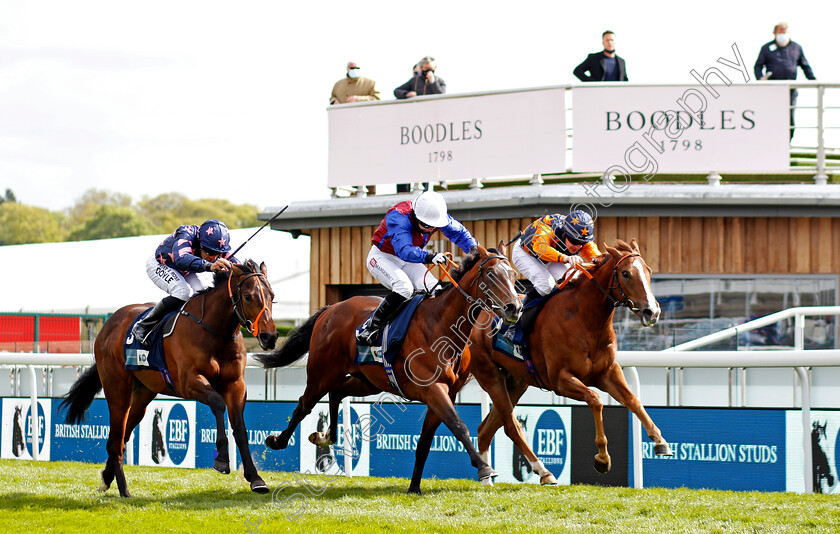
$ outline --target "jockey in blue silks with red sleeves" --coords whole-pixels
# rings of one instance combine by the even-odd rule
[[[170,312],[178,309],[193,295],[207,287],[205,282],[196,274],[209,271],[230,270],[232,262],[237,263],[236,259],[229,256],[231,248],[228,228],[224,223],[216,219],[209,219],[200,226],[190,225],[181,226],[158,246],[154,255],[148,258],[146,264],[147,273],[153,283],[170,295],[161,300],[144,319],[136,323],[132,331],[134,337],[147,347],[147,337],[157,323]]]
[[[357,341],[370,346],[380,329],[391,320],[398,309],[417,290],[431,290],[439,280],[423,264],[444,264],[447,260],[443,253],[436,253],[424,250],[432,235],[438,230],[467,254],[477,247],[477,241],[463,225],[448,215],[446,203],[441,194],[431,191],[422,192],[414,201],[404,201],[391,208],[373,235],[371,248],[367,258],[367,267],[374,278],[391,290],[365,324],[363,330],[357,333]]]

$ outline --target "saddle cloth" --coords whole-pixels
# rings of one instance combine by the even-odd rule
[[[380,335],[373,346],[368,346],[357,344],[356,364],[382,364],[383,360],[391,364],[398,353],[407,333],[409,323],[421,301],[425,298],[425,294],[417,294],[402,306],[393,320],[381,330]],[[356,331],[361,331],[361,325]]]
[[[163,339],[172,333],[178,311],[168,313],[161,323],[155,327],[149,336],[150,346],[147,350],[133,335],[132,330],[135,323],[143,319],[151,311],[151,307],[139,315],[129,328],[124,342],[125,370],[152,370],[161,372],[165,382],[173,391],[177,391],[174,386],[165,363],[165,356],[163,348]]]
[[[392,363],[398,353],[407,333],[410,321],[420,302],[425,298],[425,294],[417,294],[401,307],[395,318],[383,328],[378,340],[379,346],[368,346],[357,343],[357,352],[355,362],[360,365],[378,364],[383,366],[392,389],[402,397],[406,397],[399,385],[392,367]],[[356,330],[360,331],[362,326]]]
[[[495,318],[493,325],[498,332],[494,338],[494,348],[496,348],[496,339],[500,337],[510,328],[514,328],[513,345],[522,346],[527,346],[527,342],[528,336],[533,329],[537,316],[549,298],[559,291],[556,286],[548,295],[538,297],[525,304],[524,309],[519,321],[513,325],[509,326],[503,323],[500,318]],[[506,338],[499,342],[501,347],[506,347],[511,345],[510,340]],[[499,348],[502,352],[509,353],[503,348]]]

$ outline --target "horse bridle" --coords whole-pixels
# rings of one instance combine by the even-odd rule
[[[251,335],[259,335],[259,322],[263,314],[267,312],[266,300],[264,295],[262,283],[258,283],[261,298],[262,308],[253,322],[248,319],[244,312],[244,307],[242,304],[242,286],[249,278],[258,277],[266,278],[264,274],[259,272],[255,273],[249,273],[242,276],[237,284],[237,293],[235,298],[231,287],[232,273],[228,278],[228,288],[234,311],[241,325],[248,330]]]
[[[632,311],[637,312],[639,309],[631,299],[627,297],[622,288],[620,283],[620,279],[618,275],[618,266],[626,259],[632,257],[641,257],[640,253],[631,253],[614,262],[613,273],[610,286],[605,290],[590,274],[590,279],[595,283],[598,288],[612,303],[613,307],[627,307]],[[611,295],[612,289],[617,289],[621,297],[620,301]],[[615,286],[611,285],[614,280]]]
[[[471,295],[466,291],[451,277],[445,268],[444,271],[450,279],[454,287],[458,289],[470,304],[477,303],[486,311],[498,315],[495,310],[500,310],[502,307],[494,303],[492,299],[489,299],[489,302],[485,302],[484,299],[477,298]],[[489,287],[485,278],[486,274],[484,270],[484,265],[489,261],[493,259],[508,260],[506,256],[499,254],[492,254],[483,259],[478,265],[479,274],[469,286],[471,290],[478,280],[481,279],[481,286]]]
[[[248,279],[255,276],[266,277],[261,273],[249,273],[241,277],[237,285],[237,295],[235,299],[231,286],[231,281],[233,277],[232,271],[228,277],[228,289],[234,312],[241,326],[245,327],[254,336],[254,330],[259,328],[259,321],[261,317],[267,310],[266,302],[261,282],[259,285],[262,308],[253,323],[244,314],[244,309],[241,304],[242,298],[242,284]],[[206,294],[201,293],[201,317],[197,317],[191,313],[182,308],[179,313],[190,318],[209,332],[217,337],[224,338],[225,336],[207,324],[204,320],[205,310],[204,312]],[[237,331],[234,337],[234,339],[241,334]],[[241,312],[239,308],[243,308]],[[257,330],[257,337],[259,333]]]

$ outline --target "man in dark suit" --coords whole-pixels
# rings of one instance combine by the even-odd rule
[[[762,46],[754,67],[755,76],[757,80],[796,80],[799,66],[801,67],[806,78],[810,80],[815,80],[815,76],[811,67],[804,55],[802,48],[798,43],[791,41],[788,32],[789,25],[785,22],[781,22],[774,27],[774,40]],[[790,89],[790,139],[792,140],[795,128],[794,111],[796,106],[798,93],[797,89]]]
[[[591,54],[580,64],[575,68],[573,72],[576,77],[583,82],[602,81],[628,81],[625,64],[625,60],[615,54],[615,36],[614,32],[607,30],[602,35],[603,51]]]

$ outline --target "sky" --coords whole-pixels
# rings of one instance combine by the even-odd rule
[[[840,62],[831,46],[840,9],[838,2],[719,2],[602,2],[595,4],[557,2],[427,1],[413,5],[390,2],[175,1],[3,0],[0,4],[0,193],[10,188],[20,202],[57,211],[69,208],[89,188],[127,194],[135,201],[177,191],[191,198],[226,198],[235,203],[251,203],[262,209],[295,201],[327,198],[327,106],[333,84],[345,75],[347,60],[359,62],[363,75],[376,80],[383,100],[393,100],[393,89],[410,78],[412,65],[423,56],[433,55],[450,94],[576,83],[571,70],[589,54],[601,50],[601,33],[608,28],[616,33],[618,54],[626,59],[630,82],[692,84],[691,68],[703,72],[722,56],[731,59],[734,42],[751,71],[761,45],[771,40],[774,24],[787,20],[791,38],[801,45],[819,80],[840,83]]]

